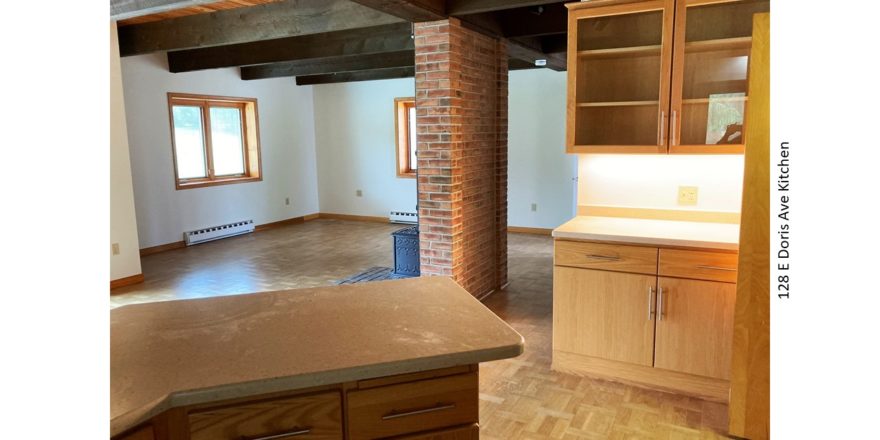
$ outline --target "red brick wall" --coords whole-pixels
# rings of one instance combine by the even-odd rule
[[[418,181],[421,269],[423,275],[450,275],[473,295],[480,296],[505,285],[507,281],[506,222],[507,216],[507,53],[505,42],[464,28],[454,19],[415,24],[416,72],[416,102],[418,145]]]

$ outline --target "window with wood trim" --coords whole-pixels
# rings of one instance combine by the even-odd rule
[[[175,171],[175,184],[177,189],[185,189],[216,185],[257,181],[261,180],[261,170],[258,125],[257,100],[252,98],[242,98],[169,93],[168,98],[172,140],[172,149]]]
[[[416,155],[416,116],[415,99],[411,97],[395,99],[395,120],[397,172],[398,177],[408,177],[412,178],[416,177],[417,164]]]

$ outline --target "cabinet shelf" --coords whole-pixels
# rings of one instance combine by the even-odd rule
[[[655,100],[650,100],[646,101],[621,101],[599,102],[583,102],[577,103],[577,107],[581,108],[584,107],[615,107],[638,106],[654,106],[659,105],[659,101]]]
[[[751,45],[752,37],[739,37],[735,38],[717,39],[689,42],[685,43],[685,52],[696,52],[713,51],[735,49],[748,49]]]
[[[612,58],[633,56],[660,55],[661,47],[660,45],[651,45],[647,46],[640,46],[616,48],[587,50],[581,50],[577,52],[580,58]]]

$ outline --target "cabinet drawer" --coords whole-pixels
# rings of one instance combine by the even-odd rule
[[[479,427],[476,423],[470,425],[452,428],[405,436],[396,438],[396,440],[479,440]]]
[[[458,425],[478,423],[478,378],[476,372],[459,375],[348,392],[348,431],[352,440],[381,438],[424,431]]]
[[[665,249],[660,249],[659,256],[659,275],[664,276],[734,283],[736,282],[738,254]]]
[[[558,266],[566,266],[615,271],[645,274],[657,274],[657,248],[621,245],[616,245],[558,240],[555,243],[555,253],[554,264]]]
[[[226,440],[255,439],[285,435],[283,439],[315,439],[338,440],[342,438],[342,420],[341,397],[339,393],[334,391],[325,393],[249,402],[227,406],[195,411],[189,414],[190,440]]]

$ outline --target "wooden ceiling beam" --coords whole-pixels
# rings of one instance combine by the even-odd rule
[[[241,79],[248,80],[295,76],[302,76],[394,68],[407,67],[414,67],[415,54],[413,50],[402,51],[315,59],[311,59],[257,66],[247,66],[241,68]]]
[[[566,0],[447,0],[446,9],[447,14],[451,16],[457,16],[497,11],[516,8],[545,5],[556,3],[562,3]]]
[[[562,34],[546,35],[541,37],[541,47],[543,52],[548,53],[567,53],[567,33],[560,33]]]
[[[120,54],[125,56],[164,51],[199,48],[346,30],[401,22],[401,19],[347,0],[286,0],[286,1],[244,8],[194,15],[154,22],[127,26],[119,28]]]
[[[414,50],[410,23],[400,23],[334,32],[206,48],[171,52],[167,53],[169,70],[174,73],[216,68],[255,65],[311,59],[410,50]]]
[[[178,9],[216,2],[218,0],[110,0],[110,14],[111,20],[116,21]]]
[[[568,16],[567,9],[562,3],[498,11],[494,13],[502,29],[504,36],[508,38],[566,33]]]
[[[331,74],[300,76],[296,77],[296,85],[311,85],[360,81],[414,77],[415,71],[415,67],[394,67],[396,68],[366,70],[368,71],[347,72]]]
[[[397,17],[401,18],[410,22],[420,22],[440,20],[447,18],[444,0],[351,0],[357,3]]]
[[[538,60],[542,59],[546,61],[546,67],[558,71],[565,71],[567,67],[567,63],[565,54],[551,54],[543,52],[539,45],[519,40],[508,40],[508,55],[512,58],[528,62],[533,64]]]

